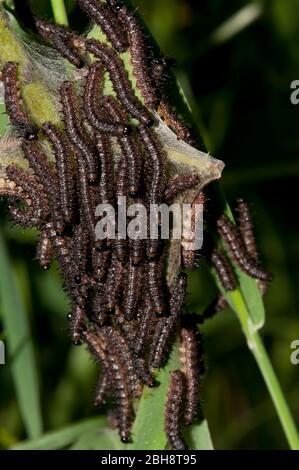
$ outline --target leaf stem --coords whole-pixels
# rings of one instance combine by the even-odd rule
[[[55,22],[60,25],[64,25],[67,26],[68,24],[68,20],[67,13],[65,5],[64,0],[51,0],[52,9],[54,16]]]
[[[250,338],[250,346],[268,389],[285,433],[289,445],[292,450],[299,450],[299,438],[295,423],[292,416],[288,405],[286,401],[274,370],[264,346],[264,345],[258,332],[253,332]]]
[[[299,437],[294,420],[291,413],[272,365],[261,338],[258,332],[254,331],[249,312],[241,292],[237,290],[229,294],[228,300],[235,311],[240,321],[247,340],[248,346],[252,353],[256,361],[264,380],[276,410],[287,440],[291,449],[294,450],[299,450]]]

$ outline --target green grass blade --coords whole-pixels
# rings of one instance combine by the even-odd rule
[[[85,433],[91,432],[95,432],[106,425],[106,420],[103,416],[86,420],[83,420],[57,431],[47,433],[39,438],[19,443],[17,445],[13,446],[11,450],[56,450],[68,447],[72,444]]]
[[[262,297],[258,288],[256,280],[249,277],[249,276],[237,269],[236,271],[239,281],[241,290],[249,312],[253,330],[256,331],[260,329],[264,326],[265,320],[265,309]]]
[[[120,440],[117,431],[105,427],[94,431],[87,432],[80,437],[70,448],[70,450],[120,450]]]
[[[25,428],[29,437],[34,438],[39,436],[42,431],[42,421],[37,369],[29,323],[25,307],[19,279],[10,261],[4,239],[0,232],[0,295],[2,307],[3,320],[8,346],[8,354],[7,365],[11,370],[15,386],[17,398]]]
[[[68,25],[68,19],[65,5],[64,0],[51,0],[52,9],[54,17],[56,23],[62,25]]]
[[[186,428],[184,433],[186,441],[188,445],[188,450],[212,450],[214,449],[207,421],[203,420],[201,423],[195,424],[188,428]]]
[[[219,45],[224,43],[231,39],[235,36],[243,31],[251,25],[260,18],[264,11],[264,7],[263,2],[259,0],[260,1],[250,2],[235,13],[217,28],[212,34],[210,40],[212,44]]]

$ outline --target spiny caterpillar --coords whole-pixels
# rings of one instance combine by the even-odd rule
[[[140,150],[137,143],[135,136],[131,135],[119,135],[118,140],[122,150],[123,154],[127,161],[128,185],[128,192],[131,197],[136,197],[138,193],[141,175],[141,163],[142,159]],[[125,110],[117,100],[111,96],[105,96],[102,101],[103,105],[109,116],[117,122],[124,124],[127,122],[127,115]],[[127,132],[122,134],[129,134]]]
[[[180,273],[178,278],[172,288],[170,298],[170,312],[169,316],[160,318],[155,329],[152,341],[149,360],[151,368],[159,368],[165,365],[174,338],[175,338],[184,303],[187,285],[187,278],[185,273]]]
[[[52,243],[48,236],[46,232],[43,232],[40,237],[39,242],[37,248],[37,257],[40,265],[44,270],[48,270],[51,264],[53,256],[53,250]]]
[[[180,348],[181,356],[181,361],[186,379],[186,402],[184,412],[184,419],[185,425],[191,425],[196,419],[198,415],[200,398],[200,361],[197,334],[191,328],[182,328],[180,333],[181,337],[181,344]]]
[[[172,178],[168,183],[164,193],[164,197],[167,202],[172,202],[174,198],[178,195],[180,195],[185,192],[185,191],[194,187],[199,183],[198,175],[194,173],[195,174],[181,176],[177,175]]]
[[[186,449],[180,425],[190,424],[197,418],[200,376],[203,372],[202,356],[193,327],[188,326],[183,310],[187,291],[187,275],[179,271],[181,266],[192,269],[196,266],[198,252],[194,250],[193,230],[197,220],[195,204],[204,202],[204,193],[196,189],[202,187],[201,175],[187,166],[174,163],[162,132],[169,125],[178,136],[191,144],[191,134],[188,128],[176,115],[163,90],[167,78],[166,67],[172,65],[160,55],[155,59],[149,51],[142,26],[138,22],[138,16],[130,11],[120,2],[109,0],[108,5],[94,0],[80,0],[80,5],[100,26],[112,45],[78,36],[69,29],[39,20],[40,33],[69,61],[84,70],[60,85],[61,125],[46,122],[41,129],[33,127],[20,100],[17,64],[7,63],[3,72],[7,113],[22,138],[21,145],[29,171],[11,165],[5,169],[4,181],[0,177],[0,194],[9,196],[11,218],[24,226],[36,226],[40,232],[38,258],[43,268],[48,268],[53,258],[57,260],[63,276],[64,286],[71,301],[70,336],[75,345],[84,343],[100,366],[100,379],[96,388],[95,406],[111,399],[114,405],[113,416],[122,442],[130,442],[134,415],[135,400],[140,398],[144,385],[155,387],[155,371],[166,364],[176,338],[181,338],[181,371],[172,372],[165,414],[165,432],[172,449]],[[118,197],[126,197],[125,209],[136,203],[144,207],[149,228],[151,204],[169,203],[176,199],[182,204],[189,195],[195,195],[190,213],[192,226],[186,227],[181,247],[182,261],[176,268],[171,282],[165,275],[171,258],[168,243],[161,239],[161,220],[157,217],[158,238],[113,239],[104,227],[104,241],[97,236],[95,228],[104,217],[95,214],[99,203],[109,203],[118,216],[121,210]],[[255,276],[259,265],[245,239],[248,234],[248,218],[245,211],[240,217],[240,231],[244,232],[245,246],[224,221],[218,228],[225,241],[246,257],[245,264],[250,260],[251,273]],[[211,260],[220,273],[224,287],[231,291],[233,284],[224,254],[214,249]],[[145,106],[138,99],[119,51],[125,51],[128,47],[138,87]],[[44,136],[50,142],[54,159],[49,160],[45,151]],[[128,228],[131,218],[127,216],[123,227],[115,224],[117,234]],[[109,96],[105,84],[107,71],[113,88]],[[173,137],[175,150],[185,146]],[[152,112],[156,107],[165,124]],[[196,322],[200,323],[201,317],[197,315]]]
[[[128,43],[125,32],[120,22],[107,6],[97,0],[77,0],[79,5],[90,17],[94,19],[96,23],[100,26],[101,30],[104,32],[114,48],[119,52],[125,52],[128,47]]]
[[[40,18],[35,18],[35,24],[37,29],[39,33],[44,39],[52,44],[63,57],[76,67],[80,68],[84,67],[85,64],[75,44],[76,39],[75,34],[63,26],[50,23]]]
[[[84,92],[84,104],[85,114],[89,123],[94,129],[96,131],[114,135],[122,135],[130,133],[130,127],[124,124],[119,124],[102,119],[99,117],[100,101],[100,97],[104,73],[104,70],[102,66],[99,62],[96,62],[90,66],[85,85]]]
[[[269,282],[272,278],[272,275],[269,273],[252,258],[248,253],[245,246],[243,241],[237,229],[234,225],[226,216],[223,216],[218,219],[217,224],[217,228],[221,236],[225,242],[227,246],[230,251],[232,257],[236,263],[241,269],[252,277],[258,279]]]
[[[147,110],[138,102],[135,96],[126,71],[122,62],[116,53],[105,44],[99,42],[93,39],[90,39],[85,42],[86,49],[100,59],[108,70],[112,82],[115,90],[119,98],[129,113],[133,115],[137,119],[144,124],[148,126],[152,125],[152,121]]]
[[[76,146],[78,150],[84,158],[88,173],[88,180],[94,183],[98,175],[98,171],[96,159],[93,150],[89,147],[88,143],[82,134],[81,128],[82,122],[78,114],[79,106],[77,103],[77,98],[75,94],[73,84],[67,81],[62,84],[60,91],[65,121],[66,129],[69,137],[74,146]]]
[[[24,109],[24,105],[21,101],[21,97],[18,79],[18,64],[13,62],[7,62],[3,68],[1,76],[4,87],[4,99],[6,110],[11,122],[16,128],[20,136],[29,141],[36,140],[37,138],[37,130],[33,125]]]
[[[236,278],[233,270],[226,257],[224,253],[216,249],[214,249],[211,256],[211,260],[213,265],[222,284],[225,291],[232,291],[236,288],[237,284]]]
[[[118,17],[121,21],[124,28],[127,32],[129,40],[131,57],[131,61],[133,68],[133,72],[136,78],[137,84],[145,103],[149,108],[156,109],[159,101],[155,87],[155,85],[150,72],[150,65],[148,61],[149,55],[149,51],[142,28],[138,19],[133,12],[130,11],[124,6],[118,9]]]
[[[59,175],[59,184],[60,204],[65,222],[70,223],[73,216],[73,194],[74,184],[72,166],[69,153],[70,152],[70,148],[64,134],[58,130],[59,129],[48,122],[42,125],[43,132],[53,146],[55,155],[56,171],[57,175]]]
[[[235,210],[237,215],[237,222],[239,230],[242,236],[243,241],[249,254],[254,260],[258,261],[259,256],[256,248],[256,244],[254,235],[253,224],[250,210],[248,205],[242,198],[238,198],[236,208]]]
[[[179,370],[170,373],[170,381],[165,410],[165,422],[164,429],[170,445],[173,450],[183,450],[187,449],[186,443],[184,442],[181,431],[183,418],[185,394],[186,392],[186,384],[185,375]]]

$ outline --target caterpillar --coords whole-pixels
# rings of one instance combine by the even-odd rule
[[[126,341],[121,334],[111,326],[105,326],[101,328],[101,332],[109,345],[109,350],[115,358],[117,358],[123,369],[125,374],[126,380],[129,390],[130,396],[134,398],[138,398],[141,394],[140,385],[139,381],[137,377],[136,365],[129,347]]]
[[[166,308],[163,294],[162,283],[162,260],[153,260],[155,261],[150,261],[145,265],[146,269],[146,281],[147,283],[151,306],[153,311],[157,316],[162,316],[166,314],[165,310]]]
[[[150,351],[149,361],[151,368],[159,368],[165,365],[177,328],[181,316],[185,298],[187,285],[187,278],[185,273],[180,273],[178,278],[172,289],[170,299],[170,315],[164,318],[160,318],[155,330]]]
[[[73,235],[71,239],[71,250],[73,254],[74,259],[76,259],[80,272],[86,272],[88,268],[90,260],[90,250],[91,250],[89,233],[88,232],[82,223],[78,223],[74,225],[73,231]]]
[[[256,244],[254,234],[253,224],[250,210],[248,204],[240,197],[237,201],[236,214],[237,212],[237,222],[238,228],[242,236],[243,241],[250,256],[256,261],[258,261],[259,257],[256,247]]]
[[[135,137],[131,135],[123,135],[125,136],[120,136],[118,140],[122,150],[122,152],[127,161],[128,183],[128,192],[131,197],[135,197],[137,196],[140,184],[142,155]],[[127,122],[127,116],[125,111],[119,102],[113,96],[104,96],[102,102],[103,106],[109,114],[111,118],[118,122],[123,123]]]
[[[49,214],[49,206],[47,198],[42,194],[40,185],[36,178],[21,168],[10,164],[6,169],[6,175],[11,181],[9,190],[5,188],[1,192],[15,199],[21,199],[27,207],[26,209],[16,207],[15,205],[10,203],[9,210],[10,210],[10,214],[15,222],[20,224],[25,227],[38,226],[40,229],[47,219]]]
[[[130,133],[132,129],[128,126],[120,123],[115,123],[111,121],[105,120],[99,118],[99,110],[100,104],[99,97],[101,92],[104,73],[104,69],[102,64],[98,62],[94,62],[89,68],[89,71],[86,80],[84,91],[84,108],[86,117],[93,130],[114,135],[122,135]]]
[[[92,17],[97,24],[98,24],[109,40],[114,48],[119,52],[125,52],[128,47],[128,43],[126,35],[124,30],[119,20],[111,11],[107,6],[100,2],[96,0],[78,0],[79,5],[88,15]]]
[[[58,259],[61,270],[63,274],[65,285],[69,293],[79,307],[84,308],[86,303],[86,298],[84,294],[80,288],[81,277],[78,266],[72,257],[70,253],[70,242],[68,238],[57,235],[57,232],[54,227],[52,222],[48,222],[45,226],[44,229],[47,236],[51,241],[53,248],[55,254]]]
[[[49,202],[52,213],[56,231],[62,233],[64,229],[65,225],[61,211],[60,202],[56,194],[53,190],[53,188],[58,188],[59,184],[57,174],[53,171],[52,167],[43,153],[38,143],[34,141],[31,142],[23,141],[22,145],[22,149],[26,158],[28,161],[36,176],[39,180],[43,187]]]
[[[82,333],[86,327],[86,313],[85,309],[75,304],[73,307],[72,312],[69,318],[70,318],[71,325],[70,329],[71,333],[71,336],[73,344],[77,346],[82,344],[81,343]]]
[[[41,235],[38,243],[37,250],[37,257],[39,261],[40,266],[45,270],[48,270],[51,264],[53,256],[53,250],[52,243],[46,232],[44,231]]]
[[[120,301],[120,307],[116,309],[116,313],[112,316],[111,320],[113,327],[117,329],[120,332],[127,342],[131,350],[133,351],[133,343],[135,339],[135,334],[138,323],[138,317],[133,320],[127,321],[124,316],[122,307],[121,302],[123,302],[124,296],[124,292]]]
[[[238,230],[230,220],[225,216],[221,216],[217,222],[217,228],[219,233],[223,239],[226,245],[230,252],[233,259],[238,266],[245,272],[252,277],[258,279],[265,281],[270,282],[273,276],[268,272],[253,259],[248,253]]]
[[[153,325],[153,320],[156,318],[152,314],[151,304],[150,303],[148,294],[147,293],[143,302],[139,308],[140,316],[140,320],[138,324],[138,328],[134,339],[133,346],[133,352],[136,357],[142,357],[145,353],[148,346],[148,341]]]
[[[150,65],[151,72],[151,76],[159,93],[160,96],[163,95],[163,90],[169,77],[168,73],[168,69],[176,67],[177,63],[176,59],[162,56],[156,57],[151,60]]]
[[[232,268],[226,256],[220,250],[214,249],[212,253],[211,258],[212,263],[216,270],[218,276],[222,284],[225,291],[232,291],[236,289],[237,285],[236,277]]]
[[[166,175],[166,155],[161,145],[158,141],[152,130],[144,126],[140,126],[139,131],[139,135],[142,143],[147,154],[150,159],[151,164],[152,168],[152,180],[150,189],[148,199],[149,204],[159,204],[161,200],[165,185]]]
[[[117,425],[119,430],[119,434],[122,442],[127,443],[130,441],[131,426],[133,421],[134,415],[126,373],[120,361],[118,356],[109,351],[107,339],[103,333],[103,329],[100,330],[97,336],[89,332],[85,337],[91,350],[92,354],[99,357],[103,356],[103,347],[104,349],[104,353],[107,360],[113,383],[113,395],[115,399],[117,408]],[[101,342],[101,338],[103,338],[103,342]]]
[[[109,139],[106,135],[98,133],[96,146],[99,159],[101,166],[101,175],[100,179],[99,190],[100,200],[102,204],[108,203],[108,204],[113,202],[113,173],[112,158]]]
[[[126,289],[126,294],[124,304],[124,313],[125,319],[129,321],[133,319],[136,315],[137,311],[137,307],[140,293],[140,285],[141,281],[140,276],[140,268],[132,263],[130,263],[128,270],[128,277]]]
[[[199,253],[195,246],[197,238],[200,234],[198,233],[200,226],[203,222],[203,216],[205,205],[205,196],[203,192],[200,192],[194,199],[192,203],[190,212],[186,218],[186,221],[183,221],[183,229],[181,246],[182,248],[182,256],[183,266],[188,269],[192,270],[196,268],[198,260]]]
[[[164,198],[167,202],[171,202],[174,198],[187,190],[195,187],[199,182],[198,175],[194,173],[189,175],[177,175],[170,179],[168,183],[164,193]]]
[[[111,388],[111,379],[107,370],[105,366],[104,368],[102,363],[100,376],[99,376],[96,387],[96,392],[94,402],[94,406],[97,407],[101,405],[101,404],[105,404],[105,399]]]
[[[88,178],[89,182],[93,183],[96,181],[98,174],[97,164],[94,152],[91,150],[81,129],[82,124],[79,113],[79,107],[72,82],[65,81],[60,88],[60,92],[63,109],[64,119],[66,127],[66,130],[70,140],[80,153],[84,159],[88,172]]]
[[[237,201],[237,206],[235,210],[237,214],[237,221],[239,230],[248,253],[256,262],[259,262],[259,256],[256,245],[253,225],[251,213],[249,206],[241,197]],[[263,297],[267,293],[269,280],[262,280],[258,279],[258,286],[260,291]]]
[[[190,130],[180,118],[169,103],[169,102],[164,99],[162,99],[159,104],[158,110],[157,111],[160,116],[164,119],[164,123],[168,126],[171,127],[176,134],[178,139],[182,139],[187,143],[192,146],[196,146],[197,144],[196,139],[192,135]]]
[[[115,190],[117,201],[117,212],[119,213],[122,209],[126,209],[126,203],[124,208],[122,204],[119,199],[125,197],[127,193],[127,175],[128,171],[126,158],[123,156],[121,156],[118,162],[115,174],[117,175],[116,184],[116,190]],[[128,244],[124,234],[118,229],[116,238],[114,241],[114,249],[116,253],[117,257],[120,262],[124,262],[127,257]]]
[[[85,42],[86,49],[100,59],[107,69],[109,73],[114,89],[127,111],[146,126],[151,126],[153,122],[149,115],[148,111],[138,102],[135,96],[122,61],[117,55],[115,51],[114,51],[104,44],[94,39],[90,39]]]
[[[53,146],[55,155],[56,172],[58,176],[59,183],[60,205],[63,216],[66,223],[71,223],[73,216],[74,186],[74,184],[72,168],[70,160],[69,151],[66,140],[66,136],[59,131],[57,127],[48,122],[47,122],[42,125],[42,130],[44,134],[49,140]]]
[[[181,338],[180,355],[181,362],[183,367],[183,371],[186,378],[186,402],[184,410],[184,421],[185,425],[190,425],[197,419],[200,399],[200,374],[199,353],[196,334],[192,329],[182,328],[180,334]]]
[[[118,302],[118,298],[122,285],[123,277],[123,273],[124,269],[122,264],[115,255],[112,255],[112,259],[107,278],[106,286],[107,312],[109,314],[114,314]]]
[[[18,76],[18,64],[13,62],[7,62],[4,66],[2,72],[2,79],[4,87],[4,100],[6,111],[12,124],[17,129],[19,136],[29,141],[37,140],[37,130],[30,121],[22,105],[19,86]]]
[[[67,60],[72,64],[78,68],[82,68],[85,64],[75,44],[76,40],[75,34],[65,27],[61,25],[53,24],[44,20],[40,18],[36,18],[35,23],[37,30],[42,37],[47,41],[51,43],[56,50]]]
[[[131,239],[130,242],[130,256],[131,262],[133,266],[139,266],[142,261],[144,257],[145,244],[143,239],[137,238],[135,239]]]
[[[133,69],[133,73],[136,78],[136,84],[139,89],[144,100],[145,105],[155,110],[159,102],[159,98],[156,91],[155,83],[152,78],[148,59],[149,55],[149,49],[145,40],[145,36],[139,21],[136,15],[124,6],[118,10],[118,17],[121,21],[128,35],[130,47],[130,56]]]
[[[99,250],[94,246],[92,249],[92,268],[94,279],[99,282],[102,282],[107,274],[108,269],[110,265],[110,261],[111,255],[110,251],[106,250]]]
[[[146,363],[145,359],[141,358],[135,358],[136,369],[138,377],[142,382],[144,384],[151,388],[155,387],[159,385],[155,378],[152,376],[146,364]]]
[[[164,428],[170,447],[174,450],[186,450],[187,446],[182,437],[181,430],[183,418],[186,383],[184,374],[181,371],[177,370],[170,373],[170,382],[167,395],[164,420]]]
[[[220,294],[209,304],[203,312],[201,316],[197,315],[201,320],[201,324],[202,323],[207,319],[214,317],[217,313],[223,310],[228,307],[228,304],[225,298],[222,294]]]
[[[94,290],[92,298],[91,307],[92,305],[92,317],[95,322],[102,327],[103,325],[107,323],[108,319],[106,304],[107,304],[106,299],[106,292],[105,285],[101,283],[98,282],[95,289]]]
[[[82,209],[83,217],[90,237],[94,242],[95,236],[95,227],[96,225],[94,208],[92,203],[90,187],[89,188],[88,180],[91,175],[87,173],[85,163],[81,155],[77,151],[76,155],[78,170],[78,176],[79,196]]]

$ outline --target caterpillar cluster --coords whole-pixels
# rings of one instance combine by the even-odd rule
[[[198,417],[201,394],[200,395],[201,381],[201,377],[204,372],[204,366],[201,342],[199,333],[192,327],[183,325],[180,332],[180,359],[182,366],[181,370],[177,370],[170,373],[170,382],[167,396],[164,420],[164,428],[170,447],[175,450],[183,450],[188,448],[184,440],[182,431],[184,426],[190,426]]]
[[[269,284],[272,279],[272,274],[267,271],[261,264],[259,257],[254,234],[254,230],[251,212],[248,203],[239,197],[236,202],[235,213],[237,227],[224,215],[218,218],[216,223],[217,230],[233,260],[238,267],[257,281],[258,288],[263,297],[267,292]],[[237,288],[237,279],[233,267],[223,250],[213,248],[209,258],[223,287],[226,292],[232,291]],[[206,319],[212,317],[218,312],[228,307],[228,304],[224,296],[221,294],[211,302],[201,316],[201,323]]]
[[[127,210],[134,203],[142,204],[148,212],[151,204],[169,203],[176,197],[198,185],[198,175],[170,176],[167,157],[154,128],[156,110],[177,135],[190,143],[192,139],[189,130],[174,112],[161,85],[170,61],[161,57],[152,59],[138,17],[118,1],[78,0],[79,6],[99,24],[112,46],[94,39],[79,37],[69,29],[36,19],[38,32],[55,47],[66,60],[84,71],[85,82],[81,94],[73,81],[64,81],[59,89],[62,111],[60,127],[46,121],[39,130],[32,123],[21,100],[17,63],[8,62],[1,73],[4,84],[6,110],[21,139],[21,147],[30,171],[11,166],[6,169],[6,178],[0,180],[0,194],[9,196],[11,217],[24,227],[36,226],[41,233],[36,255],[43,269],[48,269],[53,258],[58,260],[65,288],[71,300],[70,335],[75,345],[85,344],[94,358],[100,365],[100,376],[96,391],[95,403],[97,407],[113,396],[116,425],[122,442],[130,442],[134,417],[133,401],[142,395],[143,386],[154,387],[156,370],[165,365],[176,337],[181,336],[182,371],[172,372],[165,414],[165,430],[171,447],[175,449],[187,448],[181,434],[181,424],[189,425],[198,418],[200,376],[203,371],[195,333],[191,328],[182,328],[182,315],[187,289],[187,275],[181,271],[169,288],[166,284],[164,269],[168,248],[162,241],[137,237],[130,240],[120,237],[112,240],[106,226],[104,239],[97,236],[96,227],[105,218],[95,210],[101,204],[108,203],[119,213],[118,197],[126,197]],[[222,218],[218,223],[218,230],[230,247],[233,256],[251,275],[264,279],[263,272],[243,246],[230,222]],[[233,289],[233,276],[228,271],[228,264],[221,254],[214,251],[213,262],[227,290]],[[134,73],[143,102],[137,98],[119,52],[129,49]],[[182,245],[183,267],[193,269],[196,264],[196,255],[185,247],[191,242],[188,236]],[[103,80],[107,71],[115,91],[113,95],[103,96]],[[204,202],[204,194],[200,193],[195,199],[191,211],[192,225],[196,223],[194,204]],[[51,163],[44,151],[45,138],[55,158],[55,163]],[[245,216],[242,226],[248,242],[248,220]],[[94,56],[94,62],[90,64],[86,52]],[[120,227],[116,227],[116,233],[120,236]]]

